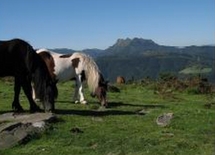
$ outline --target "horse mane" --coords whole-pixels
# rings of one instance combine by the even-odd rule
[[[53,57],[52,56],[49,52],[49,51],[45,49],[40,49],[42,50],[46,50],[39,53],[36,52],[37,58],[38,63],[36,64],[39,64],[38,68],[35,73],[34,76],[34,83],[36,96],[40,98],[40,99],[46,97],[45,95],[44,97],[42,90],[43,92],[43,84],[40,84],[41,82],[45,84],[44,80],[45,81],[49,81],[54,83],[58,82],[56,80],[56,75],[54,73],[54,66],[55,66]],[[54,98],[57,98],[58,94],[58,91],[56,87],[52,89],[54,90],[46,90],[49,91],[53,91],[54,95]]]
[[[90,92],[94,94],[96,90],[96,89],[99,85],[100,77],[101,73],[97,65],[93,59],[93,58],[88,55],[85,54],[80,52],[76,52],[74,53],[73,53],[72,57],[75,58],[79,58],[81,63],[82,63],[82,65],[85,75],[86,79]]]
[[[32,80],[34,84],[36,96],[38,96],[41,101],[50,101],[57,97],[58,93],[58,91],[56,87],[52,87],[54,88],[51,90],[49,89],[51,88],[46,85],[50,82],[54,82],[52,83],[56,82],[54,81],[49,73],[48,66],[47,68],[45,61],[41,58],[43,57],[39,56],[33,48],[33,47],[29,45],[27,48],[27,52],[26,63],[31,74]],[[25,43],[29,44],[26,42],[25,42]]]
[[[43,101],[45,100],[48,101],[52,100],[51,96],[47,96],[46,94],[51,94],[49,93],[53,92],[52,94],[53,99],[56,98],[57,98],[58,92],[57,88],[54,87],[53,90],[49,90],[50,88],[49,86],[47,90],[46,84],[49,82],[55,83],[53,82],[56,82],[52,79],[48,69],[44,60],[38,55],[37,53],[35,58],[36,60],[38,65],[35,69],[33,75],[33,79],[35,90],[36,96]],[[48,97],[50,98],[47,98]]]
[[[55,64],[54,60],[52,56],[49,52],[45,51],[41,51],[43,52],[38,53],[42,58],[45,62],[48,69],[49,73],[50,74],[52,79],[55,81],[56,79],[56,75],[54,74],[55,68],[54,70]]]
[[[64,54],[59,57],[61,58],[67,58],[71,57],[72,54]]]

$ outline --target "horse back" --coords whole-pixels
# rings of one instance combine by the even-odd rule
[[[28,63],[33,61],[29,61],[29,59],[33,56],[30,56],[29,51],[34,51],[32,47],[26,42],[20,39],[12,39],[14,40],[4,41],[0,41],[0,76],[13,76],[18,72],[30,72],[26,70],[30,69],[27,67],[33,66]]]

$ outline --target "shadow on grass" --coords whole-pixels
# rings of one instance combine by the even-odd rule
[[[57,100],[54,102],[59,103],[65,103],[74,104],[74,101],[69,100],[71,101],[63,100]]]
[[[109,102],[108,104],[108,108],[100,108],[96,110],[97,109],[91,110],[84,110],[66,109],[57,109],[53,112],[56,114],[65,115],[72,115],[89,116],[101,116],[118,115],[134,115],[138,114],[137,111],[133,111],[119,110],[112,110],[111,108],[122,106],[138,107],[142,109],[155,108],[165,108],[165,106],[161,104],[132,104],[120,102]],[[59,103],[70,103],[75,104],[74,102],[70,101],[56,101]],[[9,110],[7,111],[0,111],[0,114],[2,114],[10,112],[14,112],[13,110]],[[97,103],[93,102],[88,104],[97,104],[98,106],[101,104]],[[21,113],[29,113],[28,109]]]
[[[109,108],[120,106],[127,106],[140,107],[141,109],[154,108],[165,108],[165,106],[160,104],[131,104],[119,102],[111,102],[109,103],[108,104],[108,108],[100,108],[97,110],[83,110],[65,109],[56,109],[55,112],[56,114],[65,115],[72,115],[89,116],[101,116],[118,115],[134,115],[139,114],[138,111],[119,110],[113,110]]]
[[[115,107],[124,106],[136,107],[149,108],[165,108],[165,106],[161,104],[141,104],[143,103],[138,104],[134,104],[119,102],[112,102],[108,103],[108,105],[109,108]]]
[[[54,114],[65,115],[72,115],[89,116],[100,116],[117,115],[133,115],[138,113],[130,111],[113,110],[76,110],[70,109],[72,110],[64,109],[56,109],[54,112]],[[9,110],[7,111],[0,111],[0,115],[7,113],[9,113],[13,112],[18,115],[19,114],[29,114],[27,113],[31,114],[30,112],[26,110],[26,111],[20,113]]]
[[[138,104],[134,104],[119,102],[108,102],[108,109],[111,108],[123,106],[136,107],[151,108],[165,108],[165,106],[161,104],[144,104],[142,103]],[[55,101],[58,103],[62,103],[77,104],[81,104],[79,103],[75,103],[72,101],[65,101],[61,100],[59,101]],[[100,105],[100,103],[98,102],[88,102],[88,105]]]
[[[56,115],[57,114],[64,115],[73,115],[88,116],[102,116],[117,115],[132,115],[136,114],[136,112],[130,111],[113,110],[101,110],[103,111],[95,110],[72,110],[62,109],[59,109],[55,110]]]

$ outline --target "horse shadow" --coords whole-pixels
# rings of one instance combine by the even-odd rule
[[[68,100],[70,101],[64,100],[57,100],[54,102],[61,103],[67,103],[71,104],[69,103],[74,104],[74,101]]]
[[[119,102],[109,102],[107,108],[102,108],[85,110],[79,109],[55,109],[54,114],[61,115],[74,115],[87,116],[91,116],[95,117],[98,116],[98,117],[102,116],[119,115],[135,115],[140,114],[139,111],[141,111],[143,109],[148,109],[161,108],[165,108],[165,106],[161,104],[134,104]],[[122,106],[138,107],[136,108],[132,110],[119,110],[113,109],[111,108],[119,107]],[[75,104],[74,102],[70,101],[58,101],[56,102],[63,103],[70,103]],[[9,110],[7,111],[0,111],[0,114],[2,114],[10,112],[14,112],[13,110]],[[25,111],[21,113],[31,113],[27,110],[25,110]],[[98,104],[99,106],[99,103],[91,103],[91,102],[88,104]],[[138,111],[137,109],[138,108]]]
[[[117,115],[132,115],[136,114],[136,112],[130,111],[113,110],[74,110],[62,109],[58,109],[54,111],[56,112],[54,113],[61,115],[74,115],[87,116],[91,116],[98,117],[102,116]]]
[[[113,110],[104,110],[106,109],[102,110],[82,110],[66,109],[55,109],[53,113],[59,115],[73,115],[88,116],[92,116],[96,117],[113,115],[132,115],[136,114],[136,112],[130,111]],[[14,113],[15,115],[22,114],[30,114],[32,113],[28,110],[26,110],[22,112],[16,112],[12,110],[7,110],[9,111],[0,111],[0,115],[2,115],[6,113]]]
[[[108,105],[109,109],[110,108],[124,106],[136,107],[149,108],[164,108],[166,107],[162,104],[134,104],[119,102],[112,102],[108,103]]]
[[[82,110],[68,109],[57,109],[55,110],[55,114],[64,115],[72,115],[89,116],[95,116],[93,117],[99,116],[97,117],[102,116],[119,115],[135,115],[139,114],[139,110],[135,110],[131,111],[127,110],[120,110],[110,109],[112,108],[120,106],[124,106],[139,107],[138,109],[142,109],[153,108],[165,108],[165,106],[160,104],[132,104],[120,102],[109,102],[107,108],[102,108],[86,110]]]

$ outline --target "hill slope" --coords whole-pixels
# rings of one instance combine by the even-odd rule
[[[213,46],[190,46],[182,48],[171,46],[167,46],[159,45],[151,40],[149,40],[138,38],[130,39],[126,39],[118,39],[116,43],[112,46],[105,50],[106,55],[101,57],[97,57],[97,61],[101,69],[105,75],[109,80],[114,81],[117,75],[121,75],[128,79],[140,79],[145,77],[158,78],[159,74],[165,72],[177,74],[182,73],[181,71],[187,68],[202,68],[203,71],[206,67],[208,72],[195,71],[196,74],[201,74],[212,80],[214,68],[213,63],[214,63],[215,47]],[[190,74],[195,74],[191,70]],[[186,74],[189,74],[187,71]]]
[[[209,78],[211,81],[215,80],[214,76],[215,74],[214,70],[215,50],[215,46],[189,46],[181,48],[172,46],[166,46],[160,45],[149,39],[136,38],[132,39],[127,38],[125,39],[118,39],[115,44],[104,50],[94,49],[86,49],[82,51],[94,57],[99,66],[100,69],[106,78],[111,81],[115,81],[116,77],[119,75],[123,76],[127,79],[141,79],[145,77],[158,78],[160,73],[173,73],[180,76],[189,75],[195,75],[200,74],[205,77]],[[53,49],[57,52],[66,53],[73,53],[75,50],[63,49]]]

